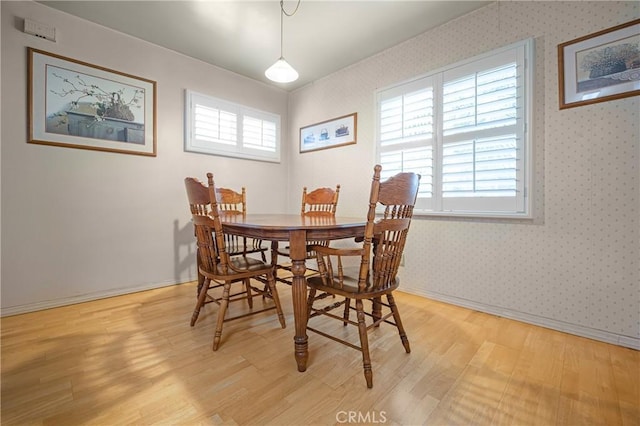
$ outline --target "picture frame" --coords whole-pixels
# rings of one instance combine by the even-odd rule
[[[156,82],[151,80],[33,48],[28,48],[28,143],[149,156],[156,156]]]
[[[357,113],[350,114],[324,121],[300,128],[300,153],[308,152],[338,147],[357,143]]]
[[[566,42],[558,45],[559,89],[559,99],[560,109],[592,104],[636,95],[640,94],[640,19],[638,19]]]

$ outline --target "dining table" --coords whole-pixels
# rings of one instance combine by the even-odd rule
[[[243,215],[225,215],[220,217],[224,233],[270,241],[287,241],[289,245],[293,276],[292,281],[292,298],[295,328],[294,343],[294,355],[297,365],[298,371],[302,372],[306,370],[308,358],[308,338],[306,331],[308,317],[307,312],[307,288],[305,274],[306,246],[308,241],[321,241],[363,237],[366,221],[364,217],[318,216],[307,216],[299,214],[247,214]]]

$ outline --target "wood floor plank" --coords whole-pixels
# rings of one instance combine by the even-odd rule
[[[205,305],[194,328],[188,325],[195,302],[195,284],[191,283],[0,319],[1,333],[1,425],[167,424],[178,425],[313,425],[340,424],[350,416],[361,423],[395,425],[623,425],[640,426],[640,352],[398,292],[396,298],[413,351],[406,355],[395,328],[384,324],[370,333],[374,388],[367,390],[359,352],[309,332],[310,355],[307,371],[299,374],[293,354],[293,318],[289,286],[278,286],[288,328],[281,329],[273,310],[224,324],[221,346],[215,353],[211,349],[217,306]],[[357,329],[332,321],[326,324],[318,322],[357,342]],[[230,310],[247,311],[241,303],[231,305]]]

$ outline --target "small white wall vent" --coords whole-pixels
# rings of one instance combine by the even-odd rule
[[[55,28],[29,19],[24,19],[24,32],[32,35],[52,41],[56,42],[55,33]]]

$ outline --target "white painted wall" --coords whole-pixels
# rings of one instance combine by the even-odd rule
[[[287,128],[287,93],[227,71],[74,17],[34,2],[1,1],[2,59],[2,171],[2,250],[2,315],[193,280],[195,275],[194,240],[183,182],[185,175],[205,179],[208,171],[214,172],[219,186],[247,187],[249,211],[259,206],[263,212],[280,212],[286,204],[287,166],[287,149],[280,164],[241,160],[183,152],[184,89],[190,89],[282,115],[283,128]],[[27,143],[27,46],[157,81],[157,158],[31,144]],[[57,42],[53,43],[21,32],[24,17],[51,25],[57,28]]]
[[[296,146],[290,146],[291,165],[290,182],[294,185],[342,185],[338,213],[364,215],[375,153],[374,141],[375,117],[374,91],[499,47],[531,37],[535,38],[536,54],[534,121],[535,217],[534,221],[427,218],[414,220],[409,237],[402,277],[404,290],[469,307],[631,347],[640,347],[640,158],[639,97],[635,97],[559,111],[557,45],[640,17],[639,2],[499,2],[478,10],[295,91],[290,97],[290,134],[295,135],[299,127],[358,111],[358,144],[319,152],[299,154]]]

